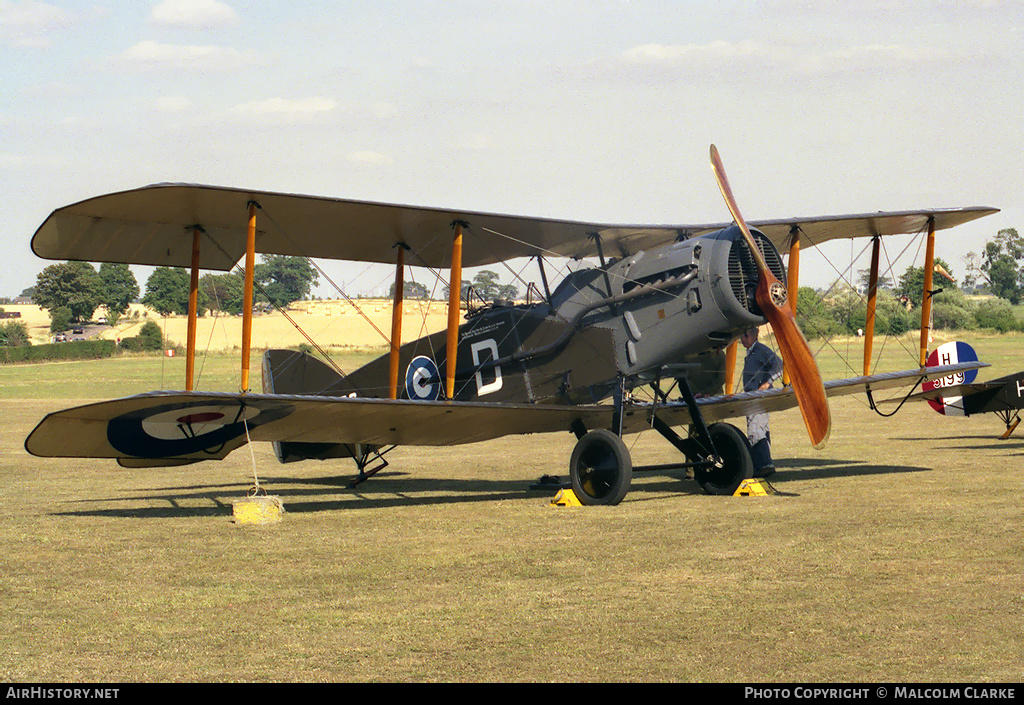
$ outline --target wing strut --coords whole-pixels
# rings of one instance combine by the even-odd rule
[[[446,347],[446,390],[448,399],[454,399],[455,395],[456,362],[460,311],[462,265],[462,258],[463,222],[456,220],[453,224],[455,231],[452,250],[449,290],[449,298]]]
[[[730,395],[734,393],[735,389],[735,371],[738,347],[738,341],[734,340],[726,347],[726,353],[725,370],[726,374],[725,387],[725,394]]]
[[[877,233],[873,239],[870,274],[869,275],[868,296],[866,314],[864,350],[863,355],[863,375],[868,376],[871,371],[871,362],[873,354],[873,340],[875,325],[875,318],[877,298],[879,260],[880,256],[880,247],[881,237]]]
[[[931,309],[931,301],[933,281],[935,234],[935,216],[929,216],[928,223],[928,230],[924,271],[924,279],[922,301],[920,341],[920,354],[919,363],[922,368],[926,366],[930,333]]]
[[[791,238],[788,265],[788,275],[787,286],[790,304],[794,317],[797,312],[797,298],[799,283],[800,233],[798,225],[792,225],[790,233]],[[790,385],[789,372],[788,368],[790,364],[787,360],[783,360],[784,364],[783,375],[783,385]]]
[[[250,365],[250,353],[252,325],[253,289],[255,254],[256,209],[260,206],[254,201],[248,201],[248,221],[244,281],[241,375],[241,392],[246,393],[250,391],[249,379]]]
[[[404,291],[404,253],[408,246],[401,242],[396,245],[398,250],[394,291],[392,325],[389,364],[389,399],[398,399],[399,350],[401,346]]]
[[[186,367],[185,390],[191,392],[194,388],[194,376],[198,304],[199,259],[200,249],[200,235],[202,231],[200,226],[196,225],[191,228],[193,236],[188,315],[186,353]]]

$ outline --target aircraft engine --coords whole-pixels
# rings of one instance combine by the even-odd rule
[[[684,240],[646,252],[640,252],[609,267],[611,281],[620,281],[623,294],[645,285],[657,285],[661,290],[627,300],[612,308],[610,320],[618,319],[616,327],[618,369],[628,374],[662,365],[681,362],[712,349],[721,349],[739,336],[747,326],[764,324],[766,320],[754,299],[759,276],[756,263],[738,227],[732,226],[714,233]],[[782,282],[787,279],[779,251],[763,233],[754,229],[753,234],[770,269]]]

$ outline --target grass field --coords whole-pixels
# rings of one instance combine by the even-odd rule
[[[832,441],[824,451],[813,451],[795,411],[773,415],[774,452],[780,469],[771,482],[783,494],[761,498],[708,497],[678,473],[637,476],[623,504],[613,508],[551,509],[549,493],[528,490],[540,474],[565,474],[574,438],[568,433],[509,438],[447,450],[402,448],[389,455],[390,467],[354,491],[345,489],[351,462],[277,464],[266,445],[236,451],[223,462],[171,469],[125,470],[108,461],[41,459],[25,454],[23,439],[45,413],[83,400],[180,386],[184,366],[179,358],[128,358],[103,361],[0,367],[0,406],[7,422],[0,443],[0,498],[5,508],[0,606],[9,617],[0,637],[0,674],[7,681],[903,681],[1021,681],[1024,660],[1020,467],[1024,435],[1000,442],[997,418],[945,419],[918,403],[885,420],[869,410],[861,396],[834,400]],[[254,465],[266,489],[284,499],[285,521],[269,528],[235,525],[230,504],[250,488]],[[972,338],[982,358],[995,363],[984,379],[1019,370],[1020,335]],[[213,354],[202,359],[202,388],[237,388],[236,358]],[[636,464],[672,461],[675,452],[655,433],[626,438]],[[819,358],[826,376],[850,376],[827,348]],[[341,365],[353,369],[371,353],[346,352]],[[907,353],[894,347],[884,362],[906,367]]]

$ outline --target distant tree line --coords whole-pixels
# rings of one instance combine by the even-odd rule
[[[466,280],[461,280],[460,295],[463,300],[468,300],[469,292],[471,288],[476,298],[485,302],[491,302],[498,299],[514,300],[518,298],[519,293],[516,286],[501,284],[498,280],[498,274],[490,270],[483,270],[475,275],[472,281]],[[417,282],[405,281],[403,287],[403,297],[407,299],[431,299],[431,293],[425,285]],[[449,295],[450,288],[446,285],[442,288],[441,295],[446,301]],[[388,295],[392,299],[394,295],[394,284],[392,284]]]
[[[51,331],[57,333],[65,331],[75,324],[91,321],[98,307],[105,307],[108,323],[113,324],[126,314],[132,302],[141,301],[161,315],[187,314],[189,302],[190,275],[184,268],[156,267],[147,280],[145,292],[140,299],[140,286],[126,264],[102,263],[98,270],[90,263],[72,261],[50,265],[38,274],[36,285],[31,290],[34,303],[47,310],[51,318]],[[255,302],[283,306],[308,297],[311,290],[318,280],[316,271],[306,258],[264,255],[254,271],[254,280],[261,293],[254,297]],[[243,305],[243,278],[237,273],[207,274],[201,277],[197,298],[199,315],[204,315],[208,309],[234,314],[241,312]]]
[[[37,305],[49,311],[52,331],[58,333],[90,320],[101,305],[107,312],[107,322],[113,324],[126,314],[130,303],[140,300],[161,315],[188,313],[189,273],[183,268],[157,267],[149,277],[141,300],[139,284],[126,264],[104,263],[98,269],[86,262],[66,262],[49,265],[39,273],[35,286],[25,290]],[[963,285],[994,296],[979,302],[968,298],[952,277],[952,266],[938,258],[935,262],[953,281],[936,274],[933,281],[932,324],[935,329],[991,329],[1003,332],[1024,329],[1012,307],[1024,301],[1024,240],[1014,228],[1000,230],[980,254],[967,253]],[[866,327],[866,298],[848,285],[840,285],[823,292],[802,286],[798,293],[797,320],[808,338],[857,333]],[[306,258],[264,254],[253,275],[258,289],[253,303],[283,306],[307,298],[318,281],[318,272]],[[880,277],[876,308],[875,329],[877,333],[898,335],[919,327],[924,274],[922,267],[909,267],[895,284],[889,277]],[[200,316],[211,310],[237,315],[243,309],[243,281],[240,273],[204,274],[199,281],[198,304]],[[470,281],[461,281],[461,295],[466,298],[470,287],[482,301],[518,298],[517,287],[500,283],[496,272],[484,269]],[[0,346],[15,346],[29,343],[25,323],[14,321],[0,325]],[[406,298],[428,298],[432,295],[424,285],[409,280],[403,285]]]
[[[936,269],[948,275],[953,281],[939,273],[933,274],[931,305],[931,327],[940,330],[975,330],[984,329],[1006,332],[1024,330],[1024,322],[1018,320],[1011,301],[998,296],[980,301],[969,297],[957,284],[950,265],[940,258],[936,258]],[[800,287],[797,297],[797,321],[807,338],[829,337],[837,335],[853,335],[866,330],[867,296],[847,284],[841,284],[824,291],[817,291],[808,287]],[[874,330],[876,334],[899,335],[920,328],[924,273],[923,267],[912,266],[905,271],[896,285],[877,289]]]
[[[1024,239],[1013,228],[1000,230],[994,239],[986,243],[984,251],[980,255],[969,251],[965,258],[968,272],[964,283],[969,286],[979,285],[994,295],[1015,305],[1019,304],[1024,297]]]

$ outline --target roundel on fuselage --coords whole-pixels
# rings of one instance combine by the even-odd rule
[[[407,368],[405,379],[405,387],[408,398],[415,400],[438,400],[441,395],[441,382],[437,366],[431,358],[424,356],[418,356],[412,360]]]

